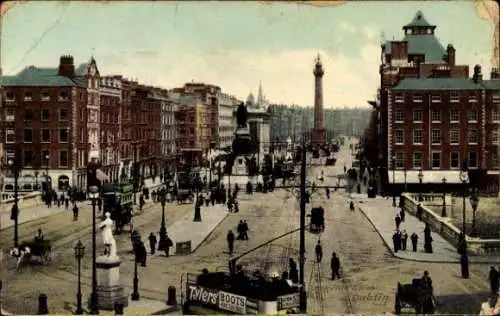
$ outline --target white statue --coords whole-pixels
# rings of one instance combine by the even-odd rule
[[[102,240],[105,246],[105,250],[104,255],[106,255],[109,257],[115,257],[117,256],[116,251],[116,242],[112,232],[113,226],[113,220],[111,220],[109,211],[105,213],[105,218],[99,225],[100,231],[101,229],[101,234]]]

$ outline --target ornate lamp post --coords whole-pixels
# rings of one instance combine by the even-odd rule
[[[465,237],[466,233],[466,205],[467,187],[467,182],[468,178],[467,171],[465,168],[461,171],[460,172],[459,177],[463,185],[463,211],[462,218],[463,216],[462,223],[462,232]]]
[[[139,301],[140,299],[140,297],[138,289],[138,282],[139,284],[138,275],[138,267],[139,253],[138,248],[140,247],[134,247],[135,254],[134,263],[134,269],[133,288],[133,292],[131,296],[131,300],[135,301]]]
[[[81,282],[81,260],[84,256],[85,248],[81,241],[79,240],[75,246],[74,249],[75,257],[77,260],[78,277],[77,290],[77,308],[75,312],[76,315],[81,315],[83,314],[82,303]]]
[[[96,209],[97,201],[99,198],[99,191],[97,186],[89,186],[89,192],[90,192],[89,196],[92,202],[92,290],[90,298],[90,310],[89,314],[96,315],[94,314],[99,314],[98,300],[97,291],[97,282],[96,259]]]
[[[443,189],[443,198],[442,213],[441,217],[447,217],[446,206],[446,199],[445,201],[446,196],[446,192],[445,187],[447,180],[444,176],[442,179]]]
[[[472,227],[471,236],[473,237],[477,237],[476,224],[476,213],[479,201],[479,199],[476,191],[474,191],[470,198],[470,202],[472,207],[473,213],[472,223]]]
[[[420,186],[419,195],[419,202],[422,202],[423,201],[422,192],[422,185],[423,177],[424,177],[422,169],[420,169],[418,175],[419,182]]]
[[[160,200],[162,208],[162,217],[160,231],[160,241],[158,246],[158,250],[160,251],[165,249],[165,248],[167,233],[166,229],[165,216],[166,192],[163,190],[161,191]]]
[[[14,247],[18,247],[18,219],[19,215],[18,196],[18,186],[19,170],[19,166],[13,158],[9,158],[7,163],[13,172],[14,174],[14,203],[11,210],[11,218],[14,222]]]
[[[395,175],[396,161],[396,157],[394,156],[392,156],[391,161],[392,161],[393,179],[392,184],[393,182],[393,188],[392,186],[393,192],[393,202],[392,206],[394,207],[398,206],[396,204],[396,194],[395,190],[396,186],[395,181]]]

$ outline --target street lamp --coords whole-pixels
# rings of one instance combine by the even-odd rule
[[[47,153],[47,155],[45,155],[46,165],[46,175],[47,187],[48,189],[49,175],[49,165],[50,157]]]
[[[472,229],[471,236],[473,237],[477,237],[476,224],[476,213],[479,201],[479,199],[476,191],[474,191],[470,198],[470,202],[472,207],[473,212],[472,225]]]
[[[441,217],[447,217],[446,208],[446,202],[445,198],[446,196],[446,192],[445,187],[447,180],[444,176],[442,179],[443,187],[443,198],[442,213]]]
[[[468,177],[466,169],[460,171],[459,177],[463,185],[463,201],[462,228],[462,232],[465,237],[466,233],[466,205],[467,187],[467,181]]]
[[[139,301],[140,299],[140,297],[138,289],[138,282],[139,284],[138,275],[138,269],[139,251],[139,247],[134,247],[135,256],[134,261],[134,269],[133,288],[133,292],[131,296],[131,300],[135,301]]]
[[[395,183],[395,175],[396,161],[396,157],[394,156],[392,156],[391,160],[392,160],[393,178],[393,187],[392,185],[393,193],[393,202],[392,206],[394,207],[398,206],[396,204],[396,200]]]
[[[160,231],[160,241],[158,246],[158,250],[160,251],[165,249],[166,240],[167,235],[165,219],[165,210],[166,196],[165,198],[166,193],[164,190],[160,191],[160,200],[162,208],[162,217]]]
[[[89,314],[96,315],[94,314],[99,314],[98,300],[97,291],[97,283],[96,260],[96,205],[99,198],[99,191],[97,186],[89,186],[89,192],[90,192],[89,196],[92,202],[92,290],[90,298],[90,310]]]
[[[14,222],[14,247],[18,247],[18,218],[19,214],[18,197],[18,186],[19,170],[18,166],[12,158],[9,158],[7,163],[13,172],[14,174],[14,203],[11,210],[11,218]]]
[[[420,186],[419,193],[419,202],[423,201],[422,192],[422,181],[424,176],[423,173],[422,169],[420,169],[418,175],[419,182]]]
[[[76,260],[77,258],[78,279],[77,292],[77,308],[75,312],[76,315],[81,315],[83,314],[82,303],[81,282],[81,260],[84,256],[85,248],[81,241],[79,240],[75,246],[74,249],[75,255]]]

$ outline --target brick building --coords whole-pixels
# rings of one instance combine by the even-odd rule
[[[101,169],[107,176],[109,182],[119,182],[120,154],[120,132],[121,116],[122,82],[122,78],[118,76],[105,76],[100,78],[100,138],[99,143],[100,147]]]
[[[120,130],[119,134],[120,138],[119,142],[120,150],[120,161],[119,176],[121,181],[125,181],[132,178],[132,165],[136,155],[135,150],[136,148],[133,139],[134,135],[134,124],[135,120],[133,117],[132,92],[134,88],[138,85],[137,82],[120,77],[121,79],[121,92],[120,115],[119,126]]]
[[[85,176],[88,156],[87,110],[87,89],[75,74],[75,68],[72,56],[61,56],[59,68],[43,68],[31,66],[24,69],[15,76],[1,76],[1,83],[3,87],[2,106],[2,133],[5,137],[5,157],[7,161],[11,157],[22,169],[22,175],[29,175],[40,174],[42,183],[46,181],[47,172],[53,188],[57,190],[65,190],[71,185],[76,185],[80,175]]]
[[[161,151],[164,162],[162,167],[164,179],[171,179],[175,172],[175,165],[177,150],[176,144],[177,134],[177,124],[175,116],[179,106],[179,100],[180,96],[178,93],[166,92],[166,96],[162,102],[162,125],[161,129],[162,135],[162,147]]]

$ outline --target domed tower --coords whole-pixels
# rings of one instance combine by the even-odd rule
[[[311,145],[315,147],[323,147],[326,142],[326,134],[324,126],[324,118],[322,86],[322,80],[324,73],[324,69],[321,62],[319,54],[318,55],[315,64],[313,72],[315,79],[315,88],[314,111],[314,126],[311,137]]]

